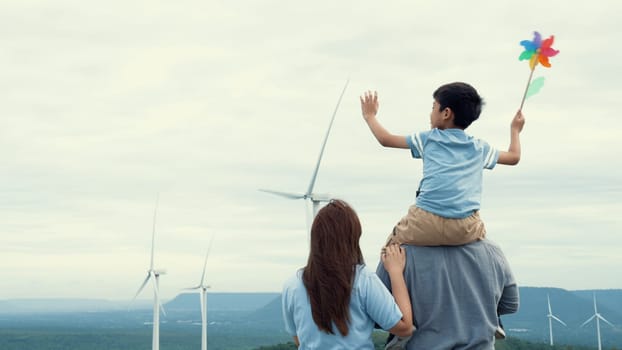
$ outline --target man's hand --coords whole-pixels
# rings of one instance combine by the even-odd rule
[[[378,96],[377,92],[372,93],[371,91],[367,91],[360,97],[362,114],[365,120],[375,117],[379,109]]]

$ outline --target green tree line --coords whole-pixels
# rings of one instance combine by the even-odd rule
[[[536,343],[511,337],[504,340],[497,341],[495,345],[495,350],[595,350],[595,347],[591,347],[567,345],[559,345],[551,346],[546,343]],[[293,342],[288,342],[270,346],[264,346],[254,349],[257,350],[296,350],[297,348]],[[376,350],[383,350],[386,338],[386,334],[380,332],[376,332],[373,337],[374,344]],[[618,350],[618,347],[613,347],[607,350]]]

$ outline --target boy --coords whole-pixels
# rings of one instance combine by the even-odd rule
[[[377,93],[366,92],[360,99],[363,116],[374,136],[385,147],[410,149],[413,158],[423,159],[423,176],[418,189],[416,203],[409,208],[408,214],[399,221],[388,238],[386,244],[408,244],[428,246],[445,245],[460,245],[484,238],[486,233],[484,225],[479,216],[483,169],[492,169],[496,164],[515,165],[519,162],[521,153],[520,144],[520,134],[525,122],[521,111],[516,112],[511,124],[510,146],[507,151],[498,151],[485,142],[467,135],[464,131],[471,123],[479,118],[483,103],[482,99],[474,88],[467,83],[457,82],[440,86],[433,94],[434,100],[430,116],[431,130],[414,133],[409,136],[400,136],[389,133],[376,119],[379,106]],[[499,328],[497,337],[504,337],[503,329]]]
[[[423,176],[417,194],[416,204],[410,207],[407,215],[399,221],[387,239],[387,243],[409,244],[429,246],[442,245],[462,245],[485,237],[485,228],[479,216],[483,169],[492,169],[496,164],[515,165],[519,162],[521,153],[520,136],[525,121],[519,109],[511,123],[510,145],[507,152],[495,150],[484,141],[476,139],[463,132],[471,123],[479,118],[483,102],[475,89],[466,83],[457,82],[441,86],[433,94],[434,102],[430,116],[431,130],[415,133],[409,136],[400,136],[389,133],[376,119],[379,105],[377,93],[366,92],[361,98],[362,114],[370,129],[380,144],[386,147],[411,149],[412,158],[423,158]]]

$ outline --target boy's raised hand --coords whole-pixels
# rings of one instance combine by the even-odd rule
[[[525,123],[525,119],[524,118],[521,110],[518,110],[511,123],[511,129],[520,133],[522,130]]]
[[[375,117],[379,109],[378,96],[377,92],[366,91],[362,96],[360,96],[362,114],[365,120]]]

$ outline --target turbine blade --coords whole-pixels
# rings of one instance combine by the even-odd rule
[[[155,233],[156,219],[157,211],[159,203],[159,192],[157,195],[153,218],[152,235],[151,259],[150,264],[150,269],[153,270],[154,262],[154,251]]]
[[[599,314],[597,316],[599,319],[613,327],[614,327],[614,325]]]
[[[205,258],[203,270],[201,279],[200,286],[203,286],[206,269],[207,262],[210,252],[214,238],[214,235],[212,235],[208,248]]]
[[[549,314],[553,314],[552,313],[550,302],[549,296],[547,293],[547,300],[548,310]]]
[[[595,315],[592,316],[586,321],[582,324],[581,325],[580,327],[582,327],[589,323],[591,321],[597,316]]]
[[[143,289],[148,282],[151,276],[151,275],[149,272],[147,276],[139,288],[137,292],[132,300],[133,301],[134,301]]]
[[[595,314],[598,314],[596,301],[595,292],[593,295],[594,306]]]
[[[553,315],[550,315],[552,319],[553,319],[562,324],[565,326],[567,326],[562,320],[557,317]]]
[[[346,82],[340,95],[331,118],[330,123],[323,142],[317,162],[306,194],[308,195],[312,193],[318,172],[320,164],[326,144],[337,112],[343,96],[349,83],[349,77]]]
[[[166,316],[166,312],[164,308],[162,303],[159,301],[158,301],[160,309],[164,316]]]
[[[264,189],[259,189],[259,191],[269,193],[283,197],[291,199],[301,199],[305,197],[306,196],[302,194],[290,193],[277,191]]]
[[[156,301],[155,301],[164,315],[166,316],[166,313],[164,309],[160,299],[159,288],[159,284],[157,276],[156,277],[154,285],[153,283],[154,292],[156,297]]]

